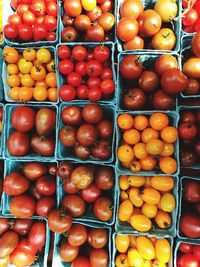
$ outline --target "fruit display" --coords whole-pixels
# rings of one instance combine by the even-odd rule
[[[58,56],[59,60],[58,67],[60,75],[59,76],[59,90],[60,98],[63,102],[67,102],[72,101],[77,99],[82,100],[89,100],[95,102],[100,101],[98,100],[106,101],[114,98],[115,84],[114,79],[115,79],[113,59],[113,54],[112,52],[113,46],[108,46],[104,45],[100,45],[92,47],[82,46],[84,45],[70,46],[62,45],[58,47]]]
[[[9,47],[5,47],[3,51],[4,61],[4,70],[6,77],[4,81],[4,85],[6,98],[9,102],[14,102],[18,101],[25,102],[30,102],[35,101],[42,102],[46,101],[51,102],[57,102],[58,98],[58,94],[55,63],[54,52],[54,48],[44,48],[34,49],[36,48],[17,49]]]
[[[168,110],[175,109],[177,96],[187,88],[189,82],[188,79],[179,68],[176,55],[166,54],[161,55],[159,54],[145,55],[141,53],[132,53],[124,55],[122,53],[119,58],[119,63],[118,67],[120,75],[119,82],[119,88],[118,105],[121,110],[153,110],[151,109],[160,110]]]
[[[5,15],[7,15],[7,24],[4,25],[3,30],[5,36],[11,44],[13,43],[18,45],[23,44],[27,44],[31,42],[37,44],[38,46],[38,42],[46,43],[49,42],[50,44],[53,43],[58,39],[56,34],[58,25],[57,15],[58,17],[58,1],[54,0],[49,1],[47,0],[11,0],[11,1],[5,1],[5,5],[4,12],[9,12]],[[10,2],[11,6],[9,6],[9,2]]]
[[[62,5],[63,13],[61,21],[61,26],[62,26],[60,38],[61,42],[78,42],[76,41],[91,42],[114,41],[115,35],[115,0],[89,0],[91,1],[83,0],[64,0]]]
[[[199,82],[200,78],[200,69],[199,65],[200,59],[200,50],[199,46],[200,38],[200,32],[198,32],[192,37],[187,37],[183,38],[183,41],[185,45],[185,49],[182,52],[182,58],[183,56],[182,65],[182,70],[184,74],[188,77],[189,81],[188,85],[185,91],[183,91],[183,95],[188,97],[189,96],[199,96],[200,94],[200,86]]]
[[[142,232],[149,232],[155,234],[162,234],[169,233],[174,236],[175,232],[171,229],[176,223],[176,218],[177,202],[175,194],[177,187],[173,178],[169,176],[157,176],[149,177],[129,175],[121,175],[119,178],[119,205],[117,214],[117,218],[118,222],[117,229],[119,231],[125,229],[133,234],[133,231]]]
[[[116,267],[127,266],[127,267],[132,266],[150,266],[154,267],[159,266],[170,266],[172,260],[171,253],[172,249],[171,242],[172,241],[165,238],[159,239],[155,237],[139,236],[135,235],[115,234],[115,242],[116,254],[114,260]]]
[[[177,149],[178,132],[176,128],[176,116],[169,112],[165,113],[155,112],[153,113],[143,113],[139,115],[135,114],[119,113],[117,119],[118,142],[117,155],[118,160],[117,165],[119,172],[125,174],[131,174],[135,173],[143,175],[174,174],[177,172],[178,161],[176,147]]]
[[[0,256],[1,254],[0,262],[1,266],[17,266],[32,266],[32,264],[42,264],[43,266],[47,264],[46,260],[44,256],[48,251],[47,235],[47,231],[46,222],[42,220],[21,219],[17,219],[4,217],[0,217]]]
[[[120,17],[119,21],[117,25],[117,33],[118,41],[122,42],[123,51],[124,50],[153,49],[158,50],[174,50],[177,42],[179,44],[179,35],[175,31],[179,26],[176,22],[176,17],[178,17],[179,11],[178,1],[164,0],[151,1],[146,4],[140,0],[135,1],[133,0],[124,1],[119,1],[119,13]],[[170,24],[170,22],[174,23],[175,27]],[[121,49],[121,45],[119,48]]]
[[[91,165],[74,165],[69,162],[61,162],[58,167],[58,174],[61,179],[62,189],[62,195],[60,192],[60,201],[63,208],[68,212],[75,218],[86,219],[95,222],[105,222],[112,225],[115,212],[115,197],[114,193],[115,185],[115,175],[114,171],[112,167],[105,166]]]
[[[200,142],[199,138],[200,120],[200,111],[198,108],[188,109],[187,108],[180,111],[180,118],[178,130],[179,131],[180,145],[181,146],[180,153],[180,162],[182,167],[193,167],[197,166],[197,168],[200,161]]]
[[[56,163],[43,163],[35,161],[31,162],[20,162],[12,161],[10,162],[6,161],[5,167],[6,171],[2,187],[4,195],[4,213],[11,214],[16,218],[26,219],[35,215],[42,217],[47,217],[50,211],[56,207],[56,167],[57,169]]]
[[[182,16],[182,30],[186,33],[200,32],[200,2],[197,0],[193,0],[189,1],[185,0],[182,0],[182,9],[183,7]]]
[[[200,201],[200,183],[199,179],[191,178],[192,179],[185,177],[181,179],[182,193],[181,206],[179,212],[180,212],[179,231],[179,236],[192,239],[196,239],[200,240],[200,205],[199,207]]]
[[[67,238],[60,235],[56,235],[56,252],[57,257],[55,257],[53,261],[53,265],[57,266],[61,266],[60,263],[62,260],[62,263],[71,263],[74,267],[78,266],[91,267],[107,267],[111,260],[110,258],[111,254],[110,247],[110,232],[108,228],[98,228],[89,224],[87,225],[80,223],[73,223],[68,233]]]
[[[177,244],[178,253],[177,258],[175,264],[179,267],[191,266],[198,267],[200,262],[200,245],[195,243],[187,242],[181,242]]]
[[[5,141],[6,148],[5,153],[10,157],[15,159],[21,157],[23,160],[24,158],[33,159],[43,157],[54,157],[55,153],[55,145],[56,141],[55,139],[56,117],[56,110],[55,106],[45,106],[38,108],[31,106],[24,105],[20,106],[16,105],[7,105],[7,112],[9,112],[9,116],[10,128],[7,129]]]
[[[113,149],[112,150],[113,142],[113,136],[114,132],[113,127],[114,111],[113,106],[110,105],[86,104],[81,105],[81,106],[74,104],[67,106],[64,103],[60,108],[60,113],[59,117],[60,121],[58,139],[59,150],[57,151],[58,155],[57,157],[61,160],[66,159],[71,160],[78,159],[83,161],[87,160],[94,161],[102,161],[111,162]]]

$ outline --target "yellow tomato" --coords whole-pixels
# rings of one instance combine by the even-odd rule
[[[157,207],[156,205],[152,205],[150,204],[144,203],[142,207],[142,211],[143,215],[144,215],[149,218],[150,218],[150,219],[155,217],[157,213]]]
[[[130,200],[126,200],[122,202],[119,207],[118,213],[118,217],[120,221],[126,221],[130,218],[132,214],[134,209],[133,205]]]
[[[128,261],[130,265],[130,266],[139,267],[143,267],[144,265],[144,261],[142,257],[136,249],[129,249],[128,254]]]
[[[131,226],[136,230],[140,232],[147,232],[151,229],[152,225],[151,220],[145,216],[143,215],[132,215],[130,221]]]
[[[120,254],[116,257],[115,262],[115,266],[118,267],[128,267],[130,266],[128,260],[128,256],[125,254]]]
[[[7,67],[7,72],[10,74],[18,74],[19,70],[17,65],[15,64],[8,64]]]
[[[50,62],[51,58],[51,54],[48,49],[44,48],[40,48],[37,52],[36,54],[36,58],[42,63],[46,63]]]
[[[18,51],[15,48],[9,47],[8,46],[4,48],[3,51],[3,56],[4,60],[8,63],[17,63],[19,59],[19,55]]]
[[[166,212],[172,212],[175,208],[176,203],[174,195],[170,193],[165,193],[161,198],[160,205],[162,210]]]
[[[152,267],[167,267],[167,265],[166,264],[161,262],[157,260],[155,260],[152,265]]]
[[[117,249],[120,253],[124,253],[128,250],[130,242],[129,237],[128,235],[116,235],[115,240],[115,244]]]
[[[36,59],[36,50],[32,48],[28,48],[23,51],[23,56],[26,60],[33,61]]]
[[[170,259],[171,253],[171,247],[169,241],[167,239],[163,238],[164,239],[158,239],[156,242],[155,246],[155,250],[156,256],[159,262],[160,261],[162,263],[168,263]]]
[[[128,176],[126,175],[121,175],[119,179],[119,186],[121,190],[127,190],[129,187]]]
[[[119,147],[117,152],[118,158],[121,162],[131,162],[134,158],[134,153],[132,147],[128,145],[124,144],[125,145],[122,145]]]
[[[21,79],[21,84],[24,86],[29,87],[33,87],[35,83],[35,82],[31,75],[29,74],[24,74]]]
[[[19,86],[21,82],[20,83],[20,79],[18,75],[12,74],[14,75],[9,75],[7,78],[7,82],[10,87],[18,87]]]
[[[158,13],[161,17],[162,21],[166,23],[172,21],[176,16],[178,12],[178,7],[176,1],[166,0],[158,0],[155,5],[154,8],[154,10],[158,12]]]
[[[154,247],[152,243],[148,238],[144,236],[141,236],[137,238],[136,242],[138,251],[141,256],[146,260],[150,260],[154,259],[155,255],[155,251]]]
[[[29,74],[31,71],[31,67],[32,69],[33,65],[31,61],[27,61],[25,58],[21,58],[18,63],[18,67],[21,73],[25,74]]]
[[[170,227],[172,223],[171,221],[171,217],[170,214],[161,210],[159,210],[155,218],[154,219],[159,228],[164,229],[166,229]]]
[[[128,181],[129,185],[136,187],[140,187],[144,185],[145,183],[145,177],[143,176],[135,176],[131,175],[129,176],[128,177]]]
[[[129,196],[130,200],[133,204],[135,207],[141,207],[143,204],[143,200],[140,194],[140,192],[138,188],[131,188],[129,192]]]
[[[153,176],[155,177],[151,177],[151,185],[154,189],[164,192],[171,190],[174,188],[174,179],[172,177],[168,176]]]
[[[129,197],[127,192],[125,191],[121,191],[120,194],[120,200],[123,201],[128,199]]]
[[[149,204],[152,205],[156,205],[160,200],[161,196],[160,194],[156,189],[152,188],[145,188],[142,193],[141,195],[143,200],[144,201]]]
[[[96,0],[81,0],[82,5],[85,10],[88,11],[92,11],[96,6]]]
[[[161,154],[164,148],[163,142],[161,140],[157,139],[151,139],[153,140],[149,140],[146,145],[146,150],[148,154],[153,155],[157,155]]]

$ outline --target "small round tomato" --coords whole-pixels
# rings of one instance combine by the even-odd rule
[[[15,39],[18,35],[18,27],[15,25],[8,24],[4,26],[4,34],[7,38],[11,39]]]
[[[115,84],[112,80],[108,79],[106,79],[102,81],[100,85],[100,88],[103,94],[112,94],[114,92],[115,88]]]
[[[68,75],[66,80],[69,85],[76,87],[80,86],[82,83],[82,79],[81,75],[75,72],[70,72]]]
[[[188,243],[181,242],[181,244],[179,246],[179,250],[183,253],[192,253],[193,247],[193,245]]]
[[[93,52],[95,60],[99,61],[100,62],[104,62],[109,59],[111,53],[109,48],[106,46],[102,46],[100,45],[96,47],[95,48]]]
[[[102,92],[100,88],[96,87],[97,88],[88,89],[87,96],[89,100],[94,102],[99,101],[102,97]]]
[[[73,59],[77,61],[82,61],[86,60],[87,56],[87,50],[84,46],[80,45],[73,47],[72,52],[71,51]]]
[[[62,46],[59,46],[58,51],[58,57],[61,59],[68,59],[70,56],[71,52],[69,47],[64,45],[60,45]]]
[[[63,101],[71,101],[75,99],[76,97],[76,91],[74,87],[70,85],[65,85],[61,86],[61,87],[59,91],[60,97]]]
[[[102,66],[101,63],[95,60],[89,60],[87,63],[86,67],[86,71],[89,76],[92,77],[96,77],[100,75],[102,70]]]

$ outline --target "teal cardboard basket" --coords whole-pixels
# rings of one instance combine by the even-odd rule
[[[66,263],[62,261],[59,255],[59,245],[62,239],[62,237],[63,236],[59,234],[55,234],[54,249],[53,257],[52,266],[61,267],[70,267],[71,265],[71,263]],[[112,232],[110,227],[106,227],[106,226],[103,227],[100,225],[89,223],[79,222],[81,223],[75,222],[73,223],[76,224],[80,224],[85,226],[89,228],[99,229],[106,229],[108,233],[109,238],[108,239],[108,245],[107,243],[106,249],[108,250],[109,256],[109,262],[107,267],[111,267],[112,251],[112,236],[111,232]],[[66,238],[67,237],[63,237],[65,240]],[[84,267],[83,265],[82,267]]]
[[[112,145],[112,152],[110,158],[107,160],[99,160],[95,158],[91,158],[87,160],[82,160],[77,157],[74,153],[71,148],[65,147],[62,145],[59,139],[58,134],[59,136],[59,131],[64,125],[61,118],[62,110],[66,107],[70,106],[74,106],[76,105],[82,108],[86,105],[92,103],[90,102],[84,102],[80,101],[77,103],[71,103],[65,104],[67,103],[62,103],[59,107],[59,113],[58,122],[59,122],[57,130],[57,143],[56,156],[57,160],[67,160],[80,162],[91,163],[112,163],[114,160],[114,155],[115,135],[115,130],[113,130]],[[111,121],[115,122],[115,118],[116,114],[115,110],[115,106],[108,104],[99,104],[103,109],[105,118]],[[112,126],[115,127],[115,125]]]
[[[133,117],[137,115],[144,115],[149,117],[151,115],[157,112],[160,112],[168,115],[170,121],[169,125],[173,126],[177,128],[178,128],[179,115],[178,112],[168,111],[158,111],[154,110],[156,111],[133,111],[117,112],[117,117],[121,114],[129,114],[133,116]],[[164,174],[158,167],[154,170],[150,171],[142,171],[135,173],[134,173],[127,169],[122,166],[118,158],[117,156],[117,158],[116,165],[118,174],[133,175],[156,176],[167,176],[167,174]],[[177,171],[169,176],[177,177],[178,176],[180,171],[179,152],[179,139],[175,142],[174,146],[175,146],[174,156],[173,156],[177,162]],[[118,148],[122,135],[121,131],[118,126],[116,128],[116,145],[117,143],[116,150],[116,155],[117,153]]]
[[[3,140],[4,148],[3,155],[5,158],[21,160],[31,159],[32,160],[41,160],[45,158],[51,160],[55,160],[56,158],[55,159],[56,144],[56,133],[58,121],[57,115],[58,113],[58,107],[55,105],[48,105],[43,104],[38,106],[30,104],[28,105],[8,104],[6,104],[5,109],[5,121],[8,122],[5,127],[4,132],[4,142]],[[9,153],[7,145],[7,141],[11,133],[14,132],[14,128],[12,126],[11,121],[11,117],[13,110],[20,106],[27,106],[31,107],[36,110],[38,110],[44,107],[53,109],[56,113],[56,123],[54,136],[55,138],[55,150],[53,155],[49,157],[45,157],[40,155],[37,153],[31,152],[31,149],[29,154],[24,156],[14,156]]]
[[[4,88],[3,81],[4,79],[2,78],[4,78],[1,74],[0,79],[0,101],[3,101],[4,99]],[[3,59],[1,59],[0,62],[0,73],[2,73],[3,63]],[[4,50],[0,49],[0,54],[3,55],[3,51]]]
[[[13,160],[7,160],[9,159],[5,160],[4,171],[4,178],[9,174],[13,172],[20,172],[25,164],[32,162],[36,162],[38,161],[30,160],[25,160],[21,161]],[[4,191],[2,194],[2,213],[7,216],[12,216],[11,212],[10,211],[10,201],[12,198],[12,196],[7,195]],[[55,163],[57,166],[57,161],[49,161],[48,158],[38,162],[43,163]],[[43,219],[45,218],[38,215],[35,215],[31,218],[38,219]],[[57,191],[56,194],[56,202],[58,206],[57,198],[58,200]],[[56,177],[56,183],[58,183],[58,179]],[[23,193],[26,194],[26,193],[27,192]]]
[[[60,2],[61,1],[57,0],[58,10],[57,22],[56,35],[56,40],[54,41],[38,41],[20,42],[20,43],[16,40],[11,40],[5,37],[4,36],[5,42],[6,44],[12,47],[14,46],[14,47],[18,46],[25,47],[40,46],[40,47],[44,46],[55,45],[58,43],[59,39],[59,28],[60,20],[59,22],[60,8]],[[3,3],[3,25],[6,25],[8,22],[8,17],[11,15],[15,13],[10,4],[10,1],[6,1],[4,0]]]
[[[178,236],[181,240],[186,241],[189,239],[192,241],[196,241],[196,242],[200,243],[200,238],[191,238],[187,237],[181,232],[180,227],[180,222],[182,214],[183,202],[183,182],[186,180],[190,180],[199,181],[200,183],[200,178],[189,177],[183,176],[180,181],[180,186],[179,203],[179,210],[178,217],[177,234]],[[191,211],[190,209],[189,212]],[[192,203],[191,204],[192,206]]]
[[[155,225],[152,218],[152,228],[148,233],[148,234],[157,236],[158,237],[169,236],[174,237],[176,236],[176,232],[177,218],[179,202],[178,191],[179,179],[178,177],[174,177],[174,188],[172,192],[173,193],[176,200],[176,206],[173,212],[171,213],[170,213],[172,220],[172,224],[170,228],[166,229],[162,229]],[[121,222],[118,218],[118,213],[120,202],[120,196],[119,179],[119,175],[117,178],[117,206],[116,217],[115,230],[120,233],[127,233],[132,234],[139,235],[142,233],[135,230],[134,229],[130,224],[125,222]]]
[[[185,57],[189,51],[190,53],[191,51],[191,42],[194,35],[195,34],[187,34],[189,35],[184,35],[181,39],[181,58],[180,56],[181,60],[181,70],[182,70],[184,62],[185,62]],[[199,90],[199,94],[191,95],[187,95],[183,92],[181,93],[181,97],[186,99],[190,98],[194,98],[192,99],[199,97],[200,99],[200,92]]]
[[[86,49],[91,50],[89,49],[94,50],[95,47],[99,45],[98,44],[92,43],[81,42],[79,43],[59,43],[56,48],[56,61],[57,79],[57,83],[59,90],[62,85],[67,84],[66,81],[66,75],[62,75],[59,71],[58,67],[60,60],[58,56],[58,51],[59,47],[64,45],[67,46],[71,49],[76,46],[79,45],[86,47]],[[108,103],[115,104],[116,99],[116,95],[117,85],[115,69],[114,62],[114,57],[115,47],[113,43],[111,42],[105,44],[107,45],[105,46],[109,47],[109,48],[111,52],[110,58],[111,62],[111,67],[113,75],[113,80],[115,84],[115,91],[111,99],[105,100],[101,100],[97,102],[100,103]],[[64,100],[60,99],[61,102],[68,103],[79,103],[80,101],[84,101],[76,98],[75,100],[69,102],[63,101]],[[85,100],[85,101],[89,101],[90,100]]]
[[[7,71],[7,65],[8,65],[3,59],[2,73],[3,77],[3,81],[4,89],[5,99],[7,102],[11,102],[14,103],[19,102],[20,105],[20,101],[13,100],[10,96],[10,89],[11,89],[7,82],[7,79],[9,75]],[[27,101],[27,103],[40,105],[41,103],[46,104],[54,104],[58,103],[59,99],[58,98],[57,102],[51,102],[47,100],[45,101],[39,101],[33,100]],[[47,49],[51,52],[52,56],[56,62],[56,58],[55,47],[51,46],[47,47],[48,46],[41,47]],[[21,54],[23,53],[23,52],[26,48],[13,47]],[[30,47],[33,48],[36,50],[38,50],[41,48],[37,47]],[[57,73],[56,75],[58,75]]]
[[[125,90],[124,89],[128,90],[127,89],[127,81],[126,81],[121,77],[120,72],[120,63],[125,56],[130,55],[134,55],[138,56],[139,60],[144,63],[144,69],[147,70],[153,70],[156,59],[160,57],[163,53],[158,51],[154,52],[150,52],[150,53],[143,50],[140,51],[128,51],[121,53],[118,54],[118,58],[117,75],[117,101],[116,99],[117,105],[117,110],[120,110],[127,111],[123,105],[123,98]],[[143,110],[156,110],[151,106],[150,99],[150,95],[147,94],[147,97],[148,101],[142,109]],[[171,55],[175,57],[178,63],[180,69],[181,65],[181,61],[180,56],[178,53],[173,52]],[[131,84],[131,88],[138,88],[138,79],[134,79]],[[176,95],[176,104],[173,110],[176,110],[177,108],[178,97]]]
[[[166,236],[162,236],[162,238],[155,235],[146,234],[142,233],[144,234],[140,234],[140,237],[142,235],[148,237],[154,237],[160,239],[164,238],[168,239],[169,242],[171,246],[171,255],[170,260],[168,264],[168,267],[173,267],[173,256],[174,258],[173,247],[174,241],[172,237]],[[112,267],[113,267],[117,266],[115,264],[115,259],[118,254],[117,251],[115,243],[115,239],[116,235],[127,235],[127,234],[131,236],[139,236],[139,235],[135,234],[123,233],[124,234],[115,232],[112,235],[112,240],[113,246],[112,244],[113,249],[112,256]]]
[[[1,191],[0,196],[0,213],[1,213],[3,206],[3,194]],[[3,174],[0,178],[0,187],[2,185],[3,181]],[[3,163],[3,168],[4,166],[4,159],[0,157],[0,163]]]
[[[173,21],[174,33],[176,37],[176,44],[173,50],[159,50],[163,53],[170,53],[174,51],[177,52],[180,50],[180,46],[181,28],[181,19],[175,19],[177,20]],[[142,0],[144,8],[144,10],[150,9],[154,9],[154,6],[157,1],[158,0]],[[120,9],[121,5],[124,1],[125,0],[120,0],[118,1],[117,10],[117,26],[119,22],[121,17],[120,16]],[[116,35],[118,51],[122,52],[123,50],[124,52],[123,43]],[[181,4],[182,2],[178,0],[176,0],[176,2],[178,6],[178,12],[177,17],[181,17],[181,9],[182,11]],[[172,27],[172,25],[173,24],[169,23],[165,25],[167,26],[162,26],[162,28],[171,28],[173,31]],[[140,51],[144,51],[148,52],[152,51],[156,51],[157,50],[148,49],[144,49]]]
[[[0,104],[0,108],[4,109],[3,110],[3,114],[2,127],[1,135],[0,140],[0,156],[2,156],[4,150],[4,146],[3,143],[4,145],[5,130],[6,125],[6,121],[5,116],[6,118],[5,114],[6,116],[5,111],[5,105],[1,103]]]
[[[37,256],[35,262],[29,267],[47,267],[48,255],[50,244],[50,229],[49,231],[47,220],[43,219],[33,219],[35,222],[40,221],[44,221],[46,225],[46,241],[44,249],[44,254],[42,255]],[[4,216],[0,214],[0,218],[7,218],[11,220],[11,221],[16,219],[12,216],[10,216],[8,215]],[[9,267],[14,267],[14,265],[13,264],[9,264]]]
[[[116,175],[114,166],[109,164],[107,164],[105,165],[112,168],[115,176],[114,178],[115,184],[112,190],[107,191],[103,191],[102,189],[102,196],[106,196],[110,197],[112,196],[113,203],[113,207],[112,208],[113,214],[112,218],[108,221],[107,222],[101,221],[94,215],[93,208],[94,204],[92,203],[86,203],[86,210],[84,215],[78,218],[74,218],[74,222],[94,223],[97,223],[103,225],[109,226],[114,224],[115,220],[115,216],[117,204],[117,190]],[[57,193],[59,206],[61,206],[62,202],[62,199],[68,194],[64,191],[62,183],[63,180],[61,178],[59,181],[59,185],[57,189]],[[77,167],[80,166],[87,166],[80,163],[70,162],[71,163]],[[97,163],[96,164],[93,164],[96,168],[105,166]]]
[[[179,116],[181,119],[181,112],[185,110],[187,110],[191,111],[195,113],[195,111],[200,110],[200,106],[179,106],[178,112],[179,110]],[[190,167],[181,167],[184,168],[189,169],[193,169],[197,170],[200,169],[200,163],[198,163]],[[180,151],[181,153],[181,149],[180,147]]]

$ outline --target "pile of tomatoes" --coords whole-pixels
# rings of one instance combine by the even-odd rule
[[[110,106],[110,110],[104,108],[106,107],[96,104],[88,104],[81,107],[76,105],[66,106],[68,107],[63,106],[61,113],[61,118],[62,120],[61,127],[58,138],[60,143],[61,143],[61,147],[64,146],[64,152],[61,150],[62,158],[78,158],[82,160],[88,160],[86,159],[106,161],[110,159],[112,155],[112,139],[114,130],[113,129],[113,120],[112,107]]]
[[[57,19],[58,11],[58,5],[56,0],[11,0],[10,3],[12,8],[15,12],[8,17],[8,24],[5,25],[3,29],[5,37],[14,42],[23,43],[27,43],[31,41],[37,42],[42,41],[48,41],[52,42],[56,40]]]
[[[1,266],[10,266],[11,264],[15,266],[30,266],[38,261],[43,261],[44,253],[44,249],[46,242],[46,223],[40,219],[40,221],[27,219],[11,219],[4,217],[0,219],[0,262]]]
[[[199,239],[200,237],[200,181],[199,181],[195,179],[184,178],[183,180],[182,178],[182,200],[181,207],[182,209],[180,210],[181,216],[179,226],[180,235],[191,239]]]
[[[157,227],[161,229],[167,229],[173,225],[170,213],[174,212],[176,205],[176,201],[172,191],[174,188],[174,181],[172,177],[156,176],[152,177],[136,176],[132,176],[122,175],[119,177],[120,197],[120,202],[118,210],[118,219],[123,226],[123,222],[130,223],[134,230],[141,232],[147,232],[151,231],[152,225],[153,221]]]
[[[117,35],[119,39],[123,42],[123,46],[124,50],[133,50],[147,48],[147,49],[166,50],[173,50],[176,44],[177,39],[175,34],[171,27],[170,22],[177,16],[178,12],[178,6],[176,1],[164,0],[157,0],[153,8],[148,6],[144,11],[143,2],[140,0],[129,0],[124,2],[123,0],[119,10],[121,18],[117,26]]]
[[[35,108],[28,106],[11,106],[12,111],[10,111],[8,106],[7,112],[9,110],[11,113],[9,120],[10,120],[12,127],[8,133],[7,132],[8,136],[6,136],[6,149],[8,153],[12,156],[21,157],[28,155],[31,157],[35,158],[36,156],[47,157],[53,156],[55,152],[55,144],[56,140],[55,136],[56,118],[56,109],[53,107],[47,107]]]
[[[175,107],[176,103],[176,96],[188,88],[189,81],[182,71],[178,69],[178,63],[176,57],[170,54],[164,54],[160,56],[156,56],[152,55],[148,57],[141,54],[134,55],[136,54],[130,54],[120,57],[122,58],[119,64],[120,80],[120,85],[119,85],[121,96],[119,96],[119,102],[120,109],[124,110],[136,110],[147,109],[152,110],[152,108],[158,110],[170,110]]]
[[[177,267],[184,267],[189,266],[198,267],[200,263],[200,245],[193,243],[181,242],[178,248],[178,255],[176,265],[177,263]]]
[[[115,237],[115,246],[117,250],[117,254],[115,258],[115,267],[130,266],[150,266],[154,267],[161,266],[167,266],[167,264],[170,264],[171,258],[171,245],[169,240],[165,238],[159,239],[154,237],[138,236],[133,235],[117,234]]]
[[[18,218],[23,219],[31,217],[35,215],[43,217],[47,217],[50,211],[56,207],[56,176],[56,164],[34,162],[24,163],[22,169],[19,161],[17,166],[15,166],[15,170],[8,173],[5,177],[3,181],[3,187],[4,197],[9,200],[9,207],[5,207],[14,217]]]
[[[182,0],[182,5],[183,9],[182,16],[183,31],[187,33],[199,32],[200,30],[200,1],[198,0],[189,0],[191,1],[186,0]]]
[[[104,228],[98,228],[90,227],[80,224],[74,223],[70,229],[67,237],[62,238],[58,246],[58,253],[61,260],[66,263],[71,263],[73,267],[79,267],[77,266],[88,267],[107,267],[110,261],[109,256],[108,244],[110,243],[108,229]]]
[[[6,47],[3,51],[4,59],[7,64],[6,65],[7,76],[6,83],[6,87],[9,87],[9,92],[6,92],[10,98],[15,101],[20,101],[24,102],[33,100],[42,102],[47,100],[51,102],[56,102],[58,98],[58,94],[56,76],[55,64],[54,55],[46,48],[41,48],[37,50],[33,48],[27,48],[22,50],[18,50],[14,48],[10,47]]]
[[[89,49],[85,46],[81,45],[73,46],[70,52],[69,46],[60,45],[58,49],[58,57],[60,60],[58,66],[59,71],[62,76],[60,78],[60,82],[62,86],[60,88],[60,97],[62,101],[71,101],[76,99],[85,100],[87,99],[94,102],[101,100],[108,100],[113,97],[113,93],[115,89],[115,84],[113,80],[113,72],[110,66],[113,62],[111,61],[112,57],[110,47],[103,45],[99,45],[92,49]]]
[[[180,161],[182,166],[185,167],[190,167],[195,166],[195,165],[200,163],[200,142],[199,138],[200,116],[200,110],[196,109],[192,110],[183,110],[180,114],[180,120],[178,129],[179,133],[180,143],[181,148],[180,153]]]
[[[134,173],[139,173],[142,171],[150,172],[154,171],[157,173],[156,169],[159,168],[160,173],[169,174],[174,174],[177,170],[177,161],[173,158],[176,151],[175,144],[178,138],[178,132],[175,126],[171,126],[172,122],[170,116],[167,115],[167,113],[162,113],[156,112],[149,115],[139,115],[133,116],[129,114],[125,113],[119,114],[117,120],[117,125],[119,129],[121,136],[118,147],[117,155],[120,165]]]
[[[95,165],[82,165],[76,166],[68,162],[61,162],[58,167],[58,176],[62,179],[63,185],[62,185],[64,192],[62,199],[62,206],[75,218],[83,217],[85,214],[87,218],[93,218],[95,215],[95,223],[97,219],[103,222],[111,222],[113,215],[113,198],[112,198],[114,187],[114,181],[115,177],[114,170],[110,167],[106,167]]]
[[[189,49],[185,49],[183,53],[183,60],[182,65],[183,73],[188,77],[189,81],[187,88],[183,93],[186,95],[198,95],[199,97],[200,91],[200,32],[199,32],[195,34],[191,40],[191,45]]]
[[[115,22],[114,9],[114,0],[89,0],[91,1],[83,0],[64,0],[63,3],[64,15],[63,13],[62,22],[64,28],[61,33],[61,40],[64,42],[73,42],[80,41],[89,42],[93,42],[112,41],[114,38],[114,26]]]

